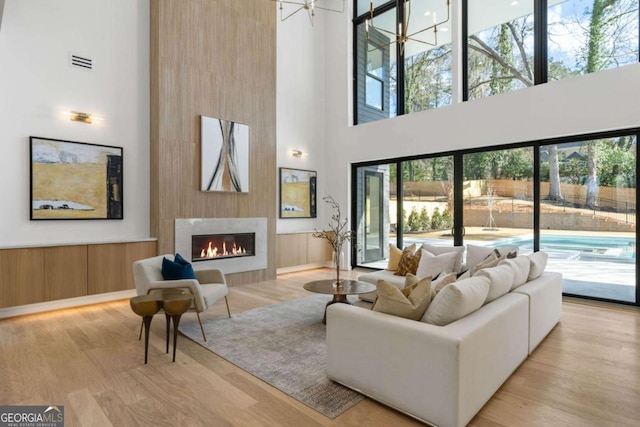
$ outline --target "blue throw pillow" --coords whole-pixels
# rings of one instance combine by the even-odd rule
[[[183,266],[190,265],[190,263],[183,258],[179,253],[176,253],[174,260],[174,262],[175,262]]]
[[[163,256],[162,265],[162,270],[161,270],[164,280],[196,279],[195,274],[191,264],[182,258],[179,254],[176,254],[176,261],[172,261],[167,259]]]

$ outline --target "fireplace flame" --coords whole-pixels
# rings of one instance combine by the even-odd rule
[[[247,254],[246,249],[239,245],[234,242],[232,247],[230,251],[228,251],[226,246],[226,242],[222,242],[222,250],[218,250],[218,248],[213,246],[213,242],[209,241],[207,249],[202,249],[200,258],[212,258],[228,256],[233,255],[238,255]]]

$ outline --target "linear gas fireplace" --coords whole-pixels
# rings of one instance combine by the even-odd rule
[[[190,218],[190,219],[175,219],[175,251],[193,263],[194,269],[219,268],[226,274],[267,269],[267,218]]]
[[[255,256],[255,233],[249,233],[214,234],[198,235],[192,235],[192,262],[199,262],[214,259],[232,258],[237,257]]]

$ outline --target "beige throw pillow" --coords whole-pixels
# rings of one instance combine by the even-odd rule
[[[527,281],[529,273],[530,267],[530,260],[528,256],[524,255],[520,255],[513,259],[507,259],[500,261],[500,264],[506,264],[510,265],[513,269],[514,273],[514,277],[513,282],[511,289],[512,290],[522,285]]]
[[[495,248],[468,244],[467,247],[466,264],[466,268],[471,270],[474,267],[481,262],[488,256],[495,251]],[[508,256],[508,254],[517,254],[518,248],[516,247],[507,247],[503,248],[498,248],[499,256]]]
[[[402,276],[406,276],[406,274],[410,273],[415,275],[418,267],[422,251],[415,251],[416,245],[414,244],[407,247],[403,250],[401,258],[398,265],[398,268],[394,275]]]
[[[386,269],[390,271],[395,271],[398,269],[398,265],[402,255],[402,250],[401,250],[393,244],[389,244],[389,257],[388,264]]]
[[[432,296],[436,294],[442,290],[446,286],[457,281],[457,273],[453,272],[448,274],[442,274],[434,281],[432,281],[431,290],[432,288]]]
[[[440,326],[444,326],[461,318],[479,309],[484,303],[488,294],[490,286],[489,278],[480,276],[478,277],[473,277],[456,282],[444,287],[433,299],[431,303],[428,307],[421,321]]]
[[[530,263],[530,268],[528,276],[527,281],[530,281],[535,279],[542,275],[546,267],[548,259],[548,254],[545,252],[539,251],[529,255]]]
[[[484,304],[486,304],[504,295],[510,291],[513,283],[514,276],[514,272],[511,265],[505,264],[480,270],[474,277],[487,277],[490,281],[490,289]]]
[[[418,267],[415,275],[420,278],[430,276],[435,277],[442,273],[448,273],[454,271],[454,265],[458,255],[454,252],[445,253],[438,255],[436,255],[424,249],[419,249],[422,253],[420,259]]]
[[[464,246],[436,246],[425,243],[421,245],[423,250],[424,249],[435,255],[439,255],[447,253],[453,253],[457,254],[454,262],[452,271],[456,272],[460,272],[461,269],[463,256],[465,248]]]
[[[402,291],[392,284],[383,280],[379,281],[377,287],[377,300],[371,310],[384,313],[414,320],[418,320],[421,318],[431,302],[431,278],[427,277],[414,284]],[[403,295],[403,291],[407,292],[408,296]]]
[[[487,257],[471,269],[471,276],[476,275],[480,270],[497,266],[498,264],[503,258],[499,256],[496,252],[491,252]]]

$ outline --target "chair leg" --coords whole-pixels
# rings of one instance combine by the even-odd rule
[[[142,336],[143,329],[144,323],[144,318],[141,323],[140,331],[139,336],[139,340],[141,340]]]
[[[205,333],[199,314],[200,313],[196,311],[196,313],[200,326],[204,341],[206,342],[207,341]]]
[[[227,296],[225,296],[225,301],[228,313],[229,318],[231,317],[228,301]]]

